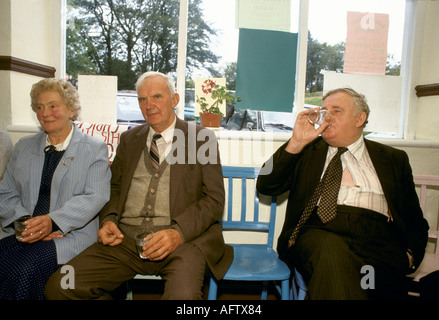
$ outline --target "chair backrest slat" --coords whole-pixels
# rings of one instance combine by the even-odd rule
[[[256,189],[256,182],[260,168],[252,167],[245,167],[223,166],[223,175],[228,184],[228,204],[226,210],[226,220],[223,221],[223,230],[248,231],[255,231],[267,233],[267,245],[272,246],[274,237],[274,229],[276,214],[276,197],[266,197],[270,199],[269,207],[270,213],[268,222],[260,221],[260,212],[259,208],[261,204],[259,195]],[[239,220],[233,220],[234,197],[238,202],[238,197],[240,197],[241,203],[239,216]],[[247,205],[247,200],[250,196],[250,193],[254,200],[253,219],[249,219],[247,212],[252,207]],[[238,192],[234,183],[240,181],[241,181],[241,192]],[[253,183],[250,182],[252,179]]]
[[[231,221],[232,220],[233,208],[233,190],[234,192],[233,185],[233,176],[229,176],[228,179],[228,202],[227,217],[227,221]]]
[[[247,179],[244,177],[242,177],[241,180],[241,190],[242,188],[241,197],[241,221],[245,221],[246,219],[246,212],[247,208],[246,204],[247,188]]]

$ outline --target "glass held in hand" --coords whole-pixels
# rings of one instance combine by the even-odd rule
[[[16,238],[19,242],[20,241],[23,239],[22,232],[26,230],[27,228],[26,221],[32,218],[32,216],[28,215],[24,215],[26,216],[23,216],[14,221],[14,226]]]
[[[154,235],[155,234],[151,231],[144,230],[135,234],[134,239],[136,243],[137,250],[140,258],[142,259],[146,259],[148,258],[142,255],[143,251],[143,247]]]
[[[311,124],[316,125],[321,125],[325,120],[328,111],[325,109],[312,109],[308,115],[308,119]]]

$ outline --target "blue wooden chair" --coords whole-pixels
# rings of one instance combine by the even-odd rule
[[[235,167],[223,166],[223,175],[228,181],[227,220],[223,220],[223,230],[228,231],[232,230],[239,231],[246,231],[261,232],[267,234],[267,240],[265,244],[231,244],[234,249],[234,259],[223,280],[248,281],[261,281],[263,284],[261,299],[266,300],[269,281],[281,282],[276,287],[280,292],[282,300],[287,300],[290,296],[289,289],[290,271],[287,265],[278,258],[278,254],[273,249],[273,243],[277,204],[276,197],[266,197],[271,199],[270,207],[269,222],[260,221],[259,212],[259,195],[255,188],[248,188],[248,184],[249,180],[253,180],[255,184],[260,169],[252,167]],[[209,285],[208,300],[215,300],[217,296],[218,284],[215,278],[211,276]],[[239,220],[233,219],[233,212],[234,196],[240,198],[241,206],[241,210]],[[251,192],[250,198],[254,200],[254,210],[253,215],[247,213],[247,192]],[[234,183],[237,179],[241,180],[241,192],[234,192]]]
[[[302,276],[297,270],[298,269],[294,269],[294,273],[292,279],[292,299],[295,300],[304,300],[307,293],[307,287],[305,282]]]

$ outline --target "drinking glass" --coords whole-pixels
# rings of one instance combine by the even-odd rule
[[[134,239],[136,243],[137,250],[140,258],[143,259],[147,259],[147,257],[145,257],[142,255],[143,251],[143,245],[147,243],[154,235],[155,234],[151,231],[147,230],[143,230],[135,234]]]
[[[26,230],[27,228],[26,223],[25,223],[28,219],[33,218],[29,215],[26,215],[19,218],[14,221],[14,226],[16,238],[19,242],[20,241],[23,239],[22,232]]]
[[[311,124],[316,125],[321,125],[325,120],[326,114],[327,116],[327,110],[325,109],[313,109],[308,115],[308,119]]]

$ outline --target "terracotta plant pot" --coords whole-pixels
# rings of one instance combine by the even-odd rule
[[[219,114],[205,113],[200,113],[201,125],[204,127],[219,127],[221,122],[222,117],[223,116]]]

